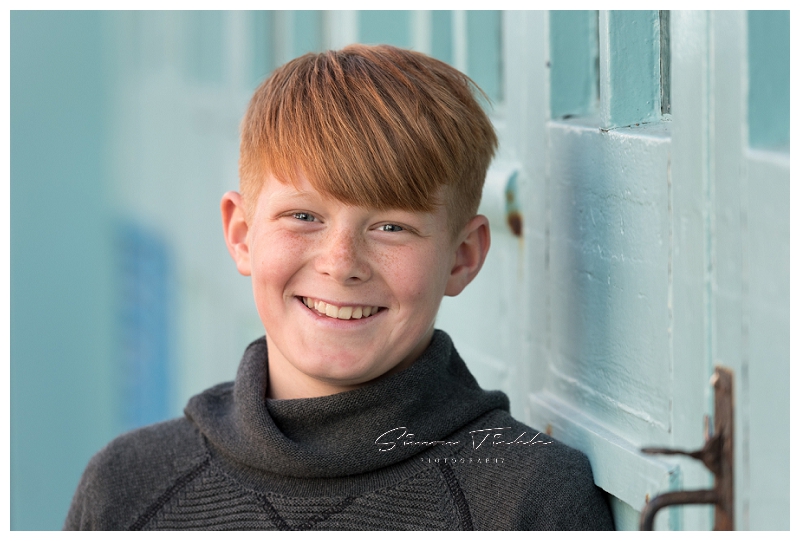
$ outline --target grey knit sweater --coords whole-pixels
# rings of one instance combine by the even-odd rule
[[[263,338],[248,346],[234,382],[218,385],[190,399],[183,418],[139,429],[117,438],[92,458],[80,482],[65,523],[65,529],[130,529],[134,530],[231,529],[295,530],[397,529],[609,529],[614,527],[604,495],[593,483],[587,457],[514,420],[508,413],[508,399],[503,393],[482,391],[444,332],[436,331],[429,349],[410,368],[352,391],[319,398],[291,400],[267,400],[267,349]]]

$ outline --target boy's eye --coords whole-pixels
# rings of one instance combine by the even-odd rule
[[[393,224],[384,224],[378,228],[379,230],[389,232],[398,232],[403,231],[403,227]]]
[[[295,212],[292,216],[296,219],[303,221],[307,221],[310,222],[315,221],[315,217],[312,215],[308,213],[304,212]]]

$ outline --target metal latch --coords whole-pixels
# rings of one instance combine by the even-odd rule
[[[654,517],[658,511],[667,506],[691,504],[715,504],[714,530],[733,530],[734,520],[733,435],[734,431],[733,402],[733,372],[725,367],[717,366],[711,380],[714,390],[715,401],[713,436],[706,435],[706,442],[702,449],[692,452],[663,448],[643,448],[642,452],[649,454],[685,455],[701,461],[714,475],[714,487],[708,490],[678,491],[661,494],[649,501],[641,513],[640,530],[653,530]]]

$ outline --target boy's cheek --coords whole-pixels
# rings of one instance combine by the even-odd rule
[[[297,267],[306,257],[308,243],[296,235],[270,235],[263,238],[255,245],[251,255],[251,260],[254,270],[259,269],[263,272],[271,274],[279,274],[288,272],[293,267]]]

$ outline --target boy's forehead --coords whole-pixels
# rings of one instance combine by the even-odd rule
[[[269,199],[285,201],[316,201],[345,206],[358,206],[337,198],[333,195],[317,188],[303,175],[299,175],[288,181],[283,181],[270,174],[266,178],[262,187],[262,195],[266,194]],[[444,203],[444,186],[438,189],[433,202],[435,208],[434,213],[438,210],[446,210]],[[394,210],[426,214],[432,213],[412,210],[388,203],[380,210]]]
[[[284,181],[279,179],[272,175],[268,175],[262,188],[262,194],[267,194],[269,198],[273,198],[283,200],[302,200],[306,199],[335,200],[332,196],[319,190],[303,176],[299,176],[289,181]]]
[[[271,201],[316,200],[332,200],[333,198],[317,189],[303,177],[296,178],[291,181],[282,181],[272,175],[268,175],[263,183],[261,191],[261,197]]]

